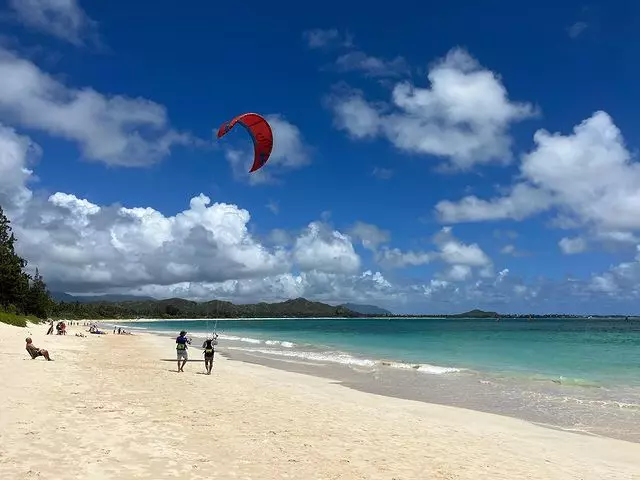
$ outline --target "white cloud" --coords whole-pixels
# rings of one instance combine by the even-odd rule
[[[148,295],[160,298],[180,297],[203,301],[215,298],[239,302],[252,301],[279,301],[292,298],[303,297],[335,304],[350,302],[402,303],[406,296],[391,284],[381,273],[368,270],[356,275],[347,275],[315,271],[303,272],[298,274],[288,273],[269,277],[240,280],[230,280],[219,283],[200,282],[202,283],[187,282],[166,286],[150,284],[139,287],[133,292],[143,295]]]
[[[80,6],[78,0],[9,0],[9,5],[15,12],[19,20],[26,26],[61,39],[76,45],[82,45],[87,37],[96,35],[97,23],[90,18]]]
[[[588,288],[593,292],[601,293],[619,300],[626,299],[636,299],[640,298],[640,244],[636,249],[636,254],[634,259],[629,262],[624,262],[612,267],[607,271],[603,273],[593,275]]]
[[[445,200],[438,202],[436,206],[436,212],[441,221],[445,223],[454,223],[495,220],[510,218],[517,220],[521,220],[531,215],[544,211],[552,205],[552,199],[546,192],[526,184],[517,184],[512,187],[510,195],[489,201],[482,200],[475,196],[466,196],[458,202]]]
[[[501,253],[509,255],[513,255],[515,253],[516,249],[514,245],[510,244],[507,245],[506,245],[501,249]]]
[[[314,29],[303,32],[303,38],[306,42],[309,48],[314,49],[319,49],[336,46],[339,47],[350,47],[352,44],[352,37],[349,33],[343,34],[333,27],[332,29]]]
[[[418,266],[427,264],[433,259],[433,255],[426,252],[402,251],[397,248],[384,247],[376,253],[376,261],[383,266],[395,268],[404,268],[408,266]]]
[[[173,215],[166,215],[154,208],[98,204],[69,193],[57,192],[44,198],[28,187],[34,177],[29,167],[30,155],[39,150],[29,139],[6,127],[0,127],[0,180],[0,198],[10,217],[18,240],[18,252],[30,261],[30,268],[39,267],[52,289],[71,292],[116,293],[130,292],[167,298],[176,296],[202,300],[218,298],[240,302],[275,301],[299,296],[335,303],[350,301],[374,303],[391,308],[438,312],[464,311],[476,307],[501,311],[526,310],[565,311],[570,308],[596,312],[611,306],[630,305],[606,302],[636,301],[640,292],[640,253],[635,260],[618,265],[586,282],[569,279],[563,283],[542,280],[526,284],[503,268],[498,274],[493,273],[493,264],[476,243],[466,244],[455,238],[450,227],[444,228],[433,238],[438,250],[431,252],[403,252],[385,245],[385,235],[376,237],[380,229],[360,229],[359,241],[365,236],[380,246],[377,251],[412,264],[425,260],[445,262],[445,269],[440,274],[411,282],[386,276],[385,272],[363,268],[349,236],[320,221],[311,223],[301,234],[292,235],[282,230],[273,230],[268,241],[262,242],[249,232],[250,213],[235,205],[211,202],[204,194],[193,197],[188,207]]]
[[[444,273],[443,277],[451,281],[456,282],[464,281],[470,278],[472,274],[472,270],[470,266],[466,265],[456,264],[458,265],[453,265]]]
[[[559,246],[563,253],[569,255],[585,252],[588,246],[586,240],[580,237],[573,238],[563,237],[559,242]]]
[[[496,74],[484,68],[464,50],[456,48],[431,66],[428,76],[431,88],[418,88],[406,82],[398,83],[393,89],[391,106],[386,108],[367,101],[360,91],[343,92],[335,94],[327,102],[335,115],[335,125],[353,137],[359,139],[383,136],[399,149],[407,152],[437,156],[449,159],[451,167],[467,169],[475,165],[493,162],[506,163],[511,160],[511,139],[508,134],[509,127],[516,122],[536,115],[536,109],[530,104],[509,101],[506,89]]]
[[[351,51],[340,56],[336,61],[336,67],[341,71],[360,71],[371,77],[397,77],[408,74],[410,70],[408,63],[403,57],[396,57],[392,60],[387,60],[371,56],[361,51]]]
[[[0,124],[0,204],[9,211],[20,210],[31,200],[32,194],[26,185],[31,178],[33,172],[28,167],[29,160],[39,153],[39,149],[29,138],[18,135],[15,131]]]
[[[76,89],[68,87],[39,69],[34,63],[18,57],[10,51],[0,48],[0,118],[30,128],[40,130],[52,135],[76,142],[88,159],[99,161],[112,165],[138,166],[151,164],[170,154],[171,146],[188,143],[189,137],[174,130],[170,127],[165,107],[146,99],[121,96],[107,96],[88,88]]]
[[[444,227],[436,236],[434,240],[439,247],[440,251],[440,258],[445,262],[449,264],[462,265],[473,267],[484,267],[490,265],[491,261],[484,251],[475,243],[471,244],[466,244],[458,240],[453,236],[451,227]]]
[[[519,250],[515,245],[511,244],[506,244],[508,245],[503,246],[500,251],[503,255],[508,255],[514,257],[521,257],[526,256],[529,254],[527,252]]]
[[[389,231],[381,229],[375,225],[359,221],[353,225],[349,231],[350,235],[354,238],[360,240],[364,248],[374,251],[382,244],[390,242],[391,236]]]
[[[71,291],[92,291],[119,288],[136,288],[144,285],[169,286],[187,283],[222,284],[230,280],[250,282],[263,277],[281,278],[295,268],[314,278],[324,278],[319,273],[359,275],[360,261],[348,236],[338,231],[332,231],[320,222],[314,222],[295,240],[292,250],[281,244],[268,249],[249,233],[250,212],[231,204],[215,203],[202,194],[191,199],[189,207],[173,216],[167,216],[150,207],[101,206],[72,194],[57,192],[46,198],[34,196],[27,186],[33,175],[27,168],[29,153],[37,149],[30,140],[5,127],[0,127],[0,170],[3,174],[0,184],[0,197],[10,213],[19,242],[19,252],[40,268],[54,286]],[[276,240],[287,240],[280,235]]]
[[[326,225],[319,222],[312,222],[303,234],[296,239],[293,255],[296,262],[303,271],[315,270],[325,272],[354,273],[360,269],[361,261],[353,247],[350,237],[338,231],[329,229]]]
[[[274,142],[273,150],[266,166],[255,172],[248,173],[254,159],[253,143],[249,134],[241,127],[235,127],[238,131],[238,137],[231,137],[232,133],[226,134],[224,142],[225,155],[232,168],[235,178],[239,180],[244,180],[253,185],[278,182],[278,174],[284,171],[302,168],[311,163],[311,149],[305,143],[300,129],[278,114],[264,115],[273,130]],[[230,145],[242,145],[240,148]]]
[[[382,119],[376,106],[372,105],[364,99],[360,91],[354,90],[347,92],[340,93],[336,97],[328,99],[327,103],[334,113],[334,125],[339,129],[344,130],[353,138],[357,139],[374,138],[381,132]]]
[[[640,189],[640,164],[633,160],[625,146],[621,133],[607,113],[599,111],[575,127],[571,135],[553,134],[541,129],[534,136],[536,147],[522,157],[518,182],[513,185],[507,195],[484,201],[474,196],[466,197],[458,202],[444,201],[438,203],[436,209],[443,222],[481,221],[510,219],[521,220],[538,213],[554,209],[558,215],[554,224],[563,227],[584,227],[596,237],[611,240],[629,241],[635,238],[632,233],[640,230]]]

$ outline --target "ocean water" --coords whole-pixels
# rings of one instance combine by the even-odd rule
[[[503,319],[499,320],[451,319],[276,319],[272,320],[207,320],[146,322],[129,325],[165,333],[176,333],[183,328],[193,335],[203,335],[216,328],[222,339],[233,343],[235,348],[283,357],[360,365],[366,365],[385,361],[393,366],[417,368],[426,373],[449,373],[465,370],[520,377],[547,378],[563,383],[606,386],[623,385],[640,386],[640,321],[577,319]]]
[[[588,319],[504,319],[499,320],[455,319],[262,319],[254,320],[192,320],[120,323],[128,329],[173,336],[183,329],[196,341],[216,329],[221,353],[232,358],[334,379],[354,388],[380,394],[461,407],[512,416],[545,425],[585,433],[603,435],[640,442],[640,321]]]

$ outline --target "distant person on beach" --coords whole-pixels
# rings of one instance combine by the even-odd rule
[[[54,324],[53,319],[50,323],[49,328],[46,334],[46,335],[50,335],[53,334],[54,326]]]
[[[214,346],[218,344],[217,337],[219,335],[215,334],[207,337],[202,346],[204,350],[204,354],[205,368],[207,372],[207,375],[210,375],[213,366],[213,362],[215,350]]]
[[[32,359],[36,359],[37,357],[42,356],[48,361],[52,361],[47,350],[37,348],[32,342],[32,340],[29,336],[26,340],[26,349]]]
[[[178,372],[184,372],[183,368],[188,360],[187,345],[192,342],[186,337],[187,332],[183,330],[176,339],[176,347],[178,368]]]

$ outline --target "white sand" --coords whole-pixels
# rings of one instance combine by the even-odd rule
[[[147,335],[125,336],[112,335],[79,337],[70,336],[45,336],[47,325],[29,328],[36,346],[48,349],[55,361],[31,360],[24,349],[26,330],[0,324],[0,365],[4,376],[0,388],[0,477],[15,479],[111,479],[156,478],[283,479],[309,480],[316,479],[492,479],[598,479],[640,479],[640,444],[551,430],[506,417],[379,396],[355,391],[323,379],[217,358],[213,376],[202,375],[203,363],[188,363],[183,374],[177,374],[173,340]],[[201,360],[201,352],[191,349],[191,358]]]

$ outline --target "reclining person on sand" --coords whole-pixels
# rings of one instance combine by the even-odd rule
[[[37,348],[32,342],[32,340],[29,336],[26,340],[26,350],[30,355],[32,359],[36,359],[37,357],[42,356],[48,361],[52,360],[49,355],[49,352],[46,350]]]

